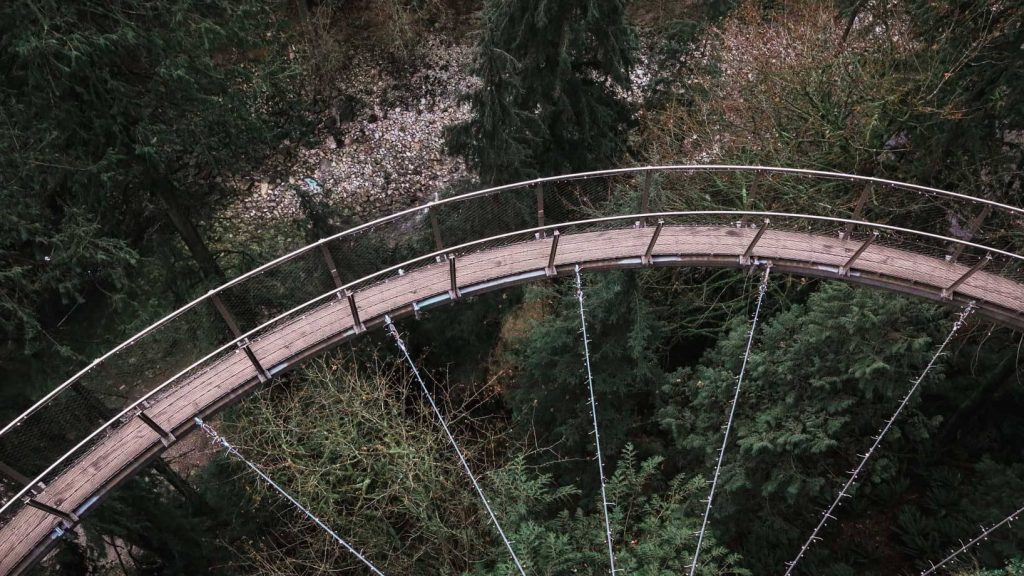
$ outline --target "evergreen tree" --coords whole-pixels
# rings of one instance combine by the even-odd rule
[[[90,315],[106,316],[110,304],[157,302],[160,316],[195,291],[189,289],[198,275],[215,283],[224,273],[205,236],[205,224],[235,191],[229,180],[261,159],[283,134],[283,126],[294,118],[281,114],[274,87],[286,70],[266,43],[275,21],[271,0],[226,1],[48,0],[0,3],[0,205],[0,332],[5,340],[0,358],[18,362],[57,350],[70,354],[69,342],[95,342],[105,318],[80,323],[81,333],[66,336],[55,333]],[[194,257],[192,267],[178,264],[182,252]],[[32,395],[22,386],[4,392]],[[143,270],[138,267],[144,258],[156,261]],[[4,406],[23,405],[21,398]]]
[[[714,513],[723,538],[744,543],[740,550],[757,572],[766,572],[788,561],[842,483],[856,456],[851,453],[877,432],[930,358],[939,333],[948,326],[933,306],[835,283],[825,285],[804,305],[797,305],[762,323],[753,348],[737,410],[732,445],[728,447]],[[688,460],[710,472],[717,458],[725,415],[733,394],[749,328],[749,318],[737,319],[733,331],[706,354],[695,368],[679,370],[664,388],[668,404],[661,412],[662,422],[671,432]],[[942,421],[921,411],[919,393],[893,427],[883,452],[875,456],[853,506],[857,506],[870,486],[888,483],[900,475],[898,462],[891,455],[921,447]],[[925,388],[940,380],[941,365],[932,370]],[[742,520],[752,516],[760,519],[754,524]],[[845,506],[844,515],[858,514]],[[852,546],[850,541],[829,548]]]
[[[452,129],[447,136],[450,149],[465,158],[486,186],[542,176],[612,167],[626,150],[626,130],[631,123],[631,108],[624,98],[630,87],[630,73],[633,65],[634,33],[627,23],[624,0],[488,0],[483,9],[484,29],[474,70],[481,84],[468,95],[474,117]]]
[[[615,504],[610,507],[609,514],[617,572],[646,576],[687,574],[696,542],[694,534],[699,528],[699,516],[690,513],[689,504],[701,497],[706,483],[700,478],[675,477],[666,482],[662,478],[663,458],[655,457],[642,460],[631,444],[621,451],[618,468],[607,481],[607,498]],[[495,501],[505,512],[505,525],[528,574],[588,575],[597,576],[608,574],[609,567],[601,502],[596,496],[591,506],[573,507],[571,498],[579,492],[574,486],[555,488],[550,476],[533,472],[519,460],[495,473]],[[712,533],[704,539],[698,576],[749,576],[741,557],[715,541]],[[473,576],[500,576],[516,572],[503,546],[494,552],[495,565],[473,570]]]
[[[668,335],[663,319],[664,311],[650,302],[641,289],[637,273],[616,270],[592,279],[586,275],[586,316],[602,446],[607,456],[615,455],[632,439],[639,443],[646,435],[650,423],[646,416],[654,410],[654,397],[665,376],[660,363],[660,354]],[[575,286],[571,281],[557,285],[532,288],[526,306],[542,307],[544,311],[513,344],[510,356],[516,371],[515,382],[505,394],[517,423],[542,446],[551,445],[559,453],[570,458],[591,458],[594,450],[591,419]],[[595,489],[590,461],[582,465],[575,464],[562,471],[581,478],[585,490]],[[640,447],[647,454],[659,442],[653,437],[646,437]]]

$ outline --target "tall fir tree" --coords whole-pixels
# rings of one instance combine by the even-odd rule
[[[269,0],[224,1],[48,0],[0,3],[0,206],[0,336],[0,361],[31,366],[15,376],[22,384],[6,388],[4,408],[17,408],[39,392],[26,390],[25,380],[39,379],[51,363],[40,360],[56,351],[67,356],[97,353],[84,347],[87,342],[104,349],[127,335],[124,326],[105,326],[112,303],[128,306],[137,321],[163,314],[177,302],[194,295],[189,280],[217,281],[223,274],[215,253],[208,246],[208,221],[238,190],[228,182],[262,160],[292,126],[294,106],[283,107],[273,86],[284,78],[285,66],[273,48],[276,15]],[[99,326],[116,333],[97,336]],[[50,380],[68,372],[66,364]]]
[[[449,150],[467,159],[484,184],[496,184],[549,175],[610,167],[626,152],[626,133],[633,117],[625,96],[629,89],[636,35],[626,21],[624,0],[489,0],[483,9],[484,29],[474,70],[481,83],[467,96],[473,111],[472,119],[452,127],[447,136]]]

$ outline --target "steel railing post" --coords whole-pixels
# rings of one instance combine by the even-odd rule
[[[559,242],[560,234],[559,230],[554,230],[552,236],[551,247],[547,265],[545,269],[545,272],[548,277],[554,277],[557,273],[554,264],[557,252]]]
[[[750,265],[752,254],[755,247],[765,232],[770,223],[769,219],[765,218],[762,224],[757,231],[754,237],[738,260],[741,265]]]
[[[879,235],[878,231],[872,231],[872,235],[868,237],[847,261],[839,267],[839,274],[843,276],[848,275],[852,266],[868,247],[876,240]]]
[[[160,436],[160,440],[164,447],[168,447],[176,441],[175,436],[170,432],[162,427],[143,410],[139,410],[137,417],[146,425]]]
[[[948,287],[942,290],[941,297],[945,299],[951,299],[955,290],[960,286],[968,279],[987,265],[992,259],[991,254],[986,254],[982,259],[962,275]]]
[[[659,218],[655,229],[649,242],[648,246],[642,259],[642,264],[647,265],[651,265],[653,262],[653,252],[656,243],[661,233],[664,223],[664,219]]]

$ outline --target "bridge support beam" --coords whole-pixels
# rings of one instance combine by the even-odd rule
[[[754,237],[739,259],[740,265],[751,265],[753,250],[763,235],[770,223],[769,219],[766,217],[762,224],[757,231]]]
[[[176,441],[175,435],[165,429],[152,419],[144,410],[140,410],[137,415],[141,421],[154,431],[160,435],[160,439],[164,447],[168,447]]]
[[[556,273],[555,265],[554,264],[557,252],[560,234],[558,230],[555,230],[552,235],[552,240],[550,252],[545,272],[548,277],[554,277]]]
[[[349,305],[349,307],[355,333],[360,333],[366,330],[366,329],[360,319],[358,310],[355,299],[354,293],[345,289],[344,293]]]
[[[248,339],[244,339],[238,342],[238,347],[243,350],[243,352],[253,366],[257,373],[257,377],[260,382],[265,382],[271,379],[271,375],[269,373],[262,365],[252,350]]]
[[[879,235],[878,231],[873,231],[871,236],[867,238],[848,260],[843,265],[839,267],[839,274],[843,276],[848,276],[851,268],[856,261],[871,244],[876,240]]]
[[[653,262],[653,251],[664,225],[664,219],[659,218],[655,229],[644,255],[641,260],[644,265],[651,265]]]
[[[66,512],[42,502],[34,498],[29,498],[24,501],[26,505],[62,519],[70,525],[76,524],[81,520],[78,516],[72,512]]]
[[[987,265],[992,259],[991,254],[986,254],[984,258],[983,258],[948,287],[942,290],[941,295],[942,299],[951,299],[955,290],[960,286],[968,279]]]

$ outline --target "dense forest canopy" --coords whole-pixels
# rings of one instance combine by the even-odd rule
[[[68,375],[167,312],[275,255],[390,210],[460,191],[562,173],[635,165],[699,163],[777,165],[852,172],[938,187],[1024,206],[1024,6],[1014,1],[724,0],[694,3],[653,0],[13,0],[0,5],[0,362],[0,420],[6,423]],[[956,545],[1024,505],[1024,413],[1019,332],[971,317],[937,357],[959,310],[904,296],[772,272],[752,336],[759,273],[682,267],[583,274],[590,356],[606,483],[597,475],[577,289],[570,279],[554,279],[479,297],[398,324],[426,381],[422,390],[389,335],[374,331],[260,387],[253,396],[218,416],[216,426],[246,455],[388,574],[513,575],[515,567],[426,399],[435,397],[528,574],[607,574],[605,500],[618,573],[654,576],[689,573],[739,371],[745,376],[697,568],[701,576],[783,573],[887,418],[907,401],[843,507],[802,559],[796,574],[917,574]],[[42,574],[364,574],[366,567],[233,459],[196,434],[115,491],[36,569]],[[435,155],[452,165],[440,190],[418,183],[397,202],[343,194],[310,177],[309,161],[325,170],[335,161],[309,150],[356,150],[397,121],[423,122],[441,107],[448,113],[436,135],[407,147],[410,157]],[[705,187],[653,184],[654,209],[704,209],[712,191],[736,207],[812,213],[824,200],[811,188],[777,186],[773,196],[708,178]],[[940,571],[957,576],[1024,575],[1024,532],[1011,524]],[[370,189],[394,187],[404,157],[366,167]],[[438,80],[427,56],[462,46],[471,56]],[[984,238],[1024,245],[1021,221],[994,220]],[[264,202],[270,187],[289,191],[294,212],[239,209]],[[164,350],[204,343],[198,331],[178,335]],[[359,82],[385,84],[400,96],[373,98]],[[635,201],[630,191],[608,188],[611,207]],[[508,207],[500,219],[532,211],[533,204]],[[85,398],[104,419],[103,399]],[[399,249],[383,240],[366,250]],[[403,85],[431,87],[422,97]]]

